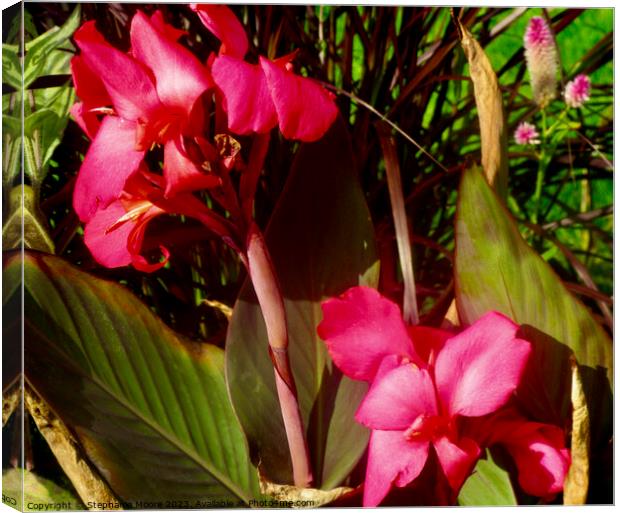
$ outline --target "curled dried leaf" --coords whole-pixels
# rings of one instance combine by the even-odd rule
[[[118,500],[112,493],[108,486],[103,480],[82,456],[78,443],[61,420],[53,413],[47,404],[28,387],[25,388],[25,403],[26,407],[49,446],[61,467],[73,485],[84,504],[111,505],[103,509],[122,509]]]
[[[261,493],[268,497],[266,500],[267,503],[273,502],[272,507],[290,507],[294,509],[315,508],[332,503],[338,499],[342,499],[356,492],[356,489],[347,487],[339,487],[329,490],[325,490],[310,488],[302,488],[290,485],[283,485],[274,483],[267,481],[261,474],[260,479],[260,485]]]
[[[571,465],[564,485],[564,505],[577,505],[586,503],[589,484],[590,430],[590,418],[581,374],[576,359],[571,359],[572,381],[571,389],[572,417],[571,456]]]
[[[2,407],[2,425],[4,426],[13,413],[17,407],[21,398],[20,389],[19,383],[16,383],[3,392],[2,397],[3,406]]]
[[[507,153],[507,133],[502,101],[502,96],[497,77],[485,52],[466,27],[462,25],[460,19],[454,18],[456,23],[463,49],[470,66],[470,73],[474,88],[474,93],[480,125],[482,164],[488,182],[504,197],[507,191],[508,166]]]

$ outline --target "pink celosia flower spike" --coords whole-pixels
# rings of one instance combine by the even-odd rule
[[[529,145],[540,144],[540,136],[535,127],[535,126],[527,122],[521,122],[518,126],[514,134],[514,138],[516,143],[522,145]]]
[[[590,99],[591,83],[590,78],[586,75],[580,74],[567,84],[564,93],[565,103],[572,108],[580,108],[584,103]]]
[[[534,17],[530,19],[525,33],[524,40],[525,56],[530,77],[534,100],[539,106],[543,107],[557,95],[557,76],[559,61],[553,35],[545,20],[541,17]]]

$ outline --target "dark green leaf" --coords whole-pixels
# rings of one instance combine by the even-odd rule
[[[246,443],[229,401],[224,378],[224,356],[222,350],[210,345],[185,343],[136,298],[119,285],[93,277],[52,256],[26,253],[24,265],[26,324],[26,380],[76,434],[90,460],[102,474],[116,495],[126,501],[188,501],[193,508],[198,500],[217,499],[236,505],[259,495],[257,472],[250,462]]]
[[[373,229],[363,194],[353,170],[353,158],[349,138],[343,123],[338,121],[320,142],[301,145],[286,186],[268,227],[266,238],[284,294],[290,337],[290,353],[303,419],[306,426],[316,486],[326,489],[338,486],[363,454],[368,438],[368,432],[355,422],[353,416],[367,386],[344,377],[332,363],[315,330],[322,318],[320,300],[342,293],[349,287],[362,283],[376,286],[377,270]],[[235,306],[227,341],[227,378],[235,409],[269,480],[283,484],[292,482],[289,453],[276,395],[273,371],[267,350],[268,345],[264,323],[251,285],[246,283]]]
[[[490,451],[487,450],[486,458],[479,460],[472,474],[465,482],[458,496],[458,504],[465,506],[489,506],[518,505],[508,472],[499,466],[493,458]]]
[[[460,316],[464,323],[472,323],[487,311],[494,310],[504,313],[523,326],[523,334],[534,343],[534,352],[530,369],[526,372],[524,404],[540,420],[563,422],[569,413],[570,395],[570,356],[573,351],[580,364],[586,367],[584,380],[588,383],[592,405],[599,413],[598,418],[602,426],[607,422],[606,413],[609,406],[612,380],[612,343],[602,327],[595,321],[587,308],[568,291],[548,264],[524,242],[513,220],[486,182],[479,169],[473,168],[464,173],[460,188],[456,229],[456,298]]]

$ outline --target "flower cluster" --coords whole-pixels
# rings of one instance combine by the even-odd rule
[[[147,223],[159,214],[181,214],[195,218],[227,241],[232,240],[233,225],[208,209],[191,193],[207,189],[217,195],[225,208],[234,203],[218,192],[240,159],[238,142],[227,134],[218,134],[211,140],[207,139],[209,118],[203,99],[207,94],[215,97],[217,108],[227,113],[229,131],[235,134],[267,133],[278,124],[285,137],[305,141],[318,140],[338,115],[333,96],[315,81],[294,74],[291,66],[292,55],[273,61],[260,57],[260,66],[242,60],[249,46],[243,27],[228,6],[194,5],[194,9],[209,30],[223,42],[218,56],[213,56],[204,64],[177,40],[185,33],[166,23],[160,10],[149,16],[138,10],[131,22],[130,36],[131,48],[126,54],[110,45],[96,28],[94,21],[88,21],[76,31],[74,38],[80,52],[71,62],[72,75],[79,101],[71,108],[72,115],[92,141],[75,182],[73,205],[81,221],[85,222],[85,241],[97,261],[108,268],[131,264],[144,271],[153,271],[165,264],[169,253],[162,247],[163,261],[151,264],[140,254]],[[157,147],[163,148],[163,171],[149,169],[146,158]]]
[[[580,108],[584,103],[590,99],[591,83],[590,79],[587,75],[579,74],[571,81],[567,83],[564,93],[564,98],[567,105],[572,108]]]
[[[557,77],[559,61],[553,35],[545,20],[541,17],[532,17],[529,22],[524,37],[525,58],[530,76],[534,100],[539,106],[543,107],[556,97],[558,84]]]
[[[540,144],[540,135],[537,131],[535,126],[527,122],[520,123],[515,131],[514,136],[515,142],[520,145],[529,145]]]
[[[519,383],[531,350],[530,343],[517,337],[518,326],[500,313],[490,312],[459,334],[433,328],[404,325],[398,306],[370,288],[354,287],[338,298],[329,299],[322,304],[323,319],[318,328],[319,335],[326,343],[332,359],[344,374],[353,379],[367,381],[370,387],[356,414],[356,420],[371,429],[364,494],[364,506],[376,506],[385,498],[392,486],[404,487],[417,480],[433,452],[439,463],[440,474],[435,478],[445,480],[452,491],[452,501],[471,472],[484,447],[502,443],[512,456],[519,471],[519,481],[524,491],[536,496],[549,496],[562,490],[570,459],[562,431],[559,427],[528,421],[510,402]]]

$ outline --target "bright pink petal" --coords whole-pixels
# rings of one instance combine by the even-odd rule
[[[126,266],[131,263],[132,258],[127,246],[128,239],[135,226],[135,222],[129,221],[111,229],[126,212],[120,201],[115,201],[106,208],[98,210],[86,224],[84,231],[84,241],[97,262],[105,267],[112,268]]]
[[[358,422],[373,429],[388,430],[406,430],[419,417],[424,415],[431,416],[437,415],[437,407],[432,379],[427,370],[421,370],[411,363],[402,365],[383,375],[381,379],[374,381],[356,413],[355,417]]]
[[[280,130],[286,138],[309,142],[318,140],[322,137],[335,120],[338,112],[333,95],[316,82],[308,78],[301,77],[267,59],[260,57],[260,63],[266,77],[277,114]]]
[[[191,52],[152,25],[150,19],[139,10],[133,18],[130,31],[133,55],[141,62],[151,69],[155,75],[157,92],[161,101],[167,105],[183,109],[188,115],[196,99],[211,86],[210,78],[207,70]]]
[[[518,385],[531,351],[530,343],[516,337],[518,326],[505,316],[496,312],[489,312],[464,331],[447,341],[436,359],[435,378],[439,396],[449,415],[480,416],[493,412],[505,404]]]
[[[428,457],[429,442],[411,442],[406,440],[402,431],[380,431],[376,430],[371,433],[368,452],[368,461],[364,489],[363,506],[368,507],[375,507],[383,500],[393,485],[404,487],[418,477],[423,469]]]
[[[520,486],[528,494],[541,497],[552,495],[563,490],[565,480],[570,464],[570,453],[565,447],[563,431],[559,428],[551,425],[538,424],[535,430],[526,436],[513,438],[512,443],[507,443],[507,449],[514,459],[518,469],[518,478]]]
[[[416,363],[421,361],[415,354],[398,306],[382,296],[376,290],[366,287],[353,287],[345,292],[341,297],[327,300],[322,303],[323,319],[317,329],[319,336],[325,341],[332,359],[342,372],[353,379],[372,381],[383,358],[389,355],[401,355],[409,358]]]
[[[221,181],[215,174],[198,170],[193,162],[186,156],[181,148],[179,140],[170,140],[164,144],[164,174],[166,181],[166,186],[165,195],[169,197],[180,192],[184,192],[215,187],[221,185]]]
[[[135,124],[117,117],[109,116],[103,120],[100,128],[90,146],[84,159],[77,178],[74,191],[73,204],[75,210],[82,221],[87,221],[94,215],[98,208],[105,208],[113,201],[118,198],[124,186],[126,179],[136,171],[143,159],[145,151],[135,151]]]
[[[229,128],[232,132],[243,135],[253,132],[264,133],[272,129],[277,123],[277,116],[265,77],[260,67],[229,56],[219,56],[214,61],[212,67],[213,80],[224,95]]]
[[[448,438],[444,436],[433,441],[433,445],[437,454],[442,469],[452,489],[457,493],[465,480],[471,473],[480,453],[480,449],[474,441],[466,438],[462,438],[457,445],[451,442]]]
[[[116,111],[123,118],[134,121],[141,120],[145,121],[155,117],[160,110],[161,106],[155,87],[145,68],[134,59],[107,44],[95,28],[94,21],[88,21],[74,34],[74,38],[81,51],[81,55],[87,65],[101,80],[104,84]]]
[[[241,59],[246,55],[248,47],[248,41],[243,27],[233,12],[226,5],[200,4],[190,4],[190,8],[196,12],[203,23],[221,42],[220,55],[227,55]]]

